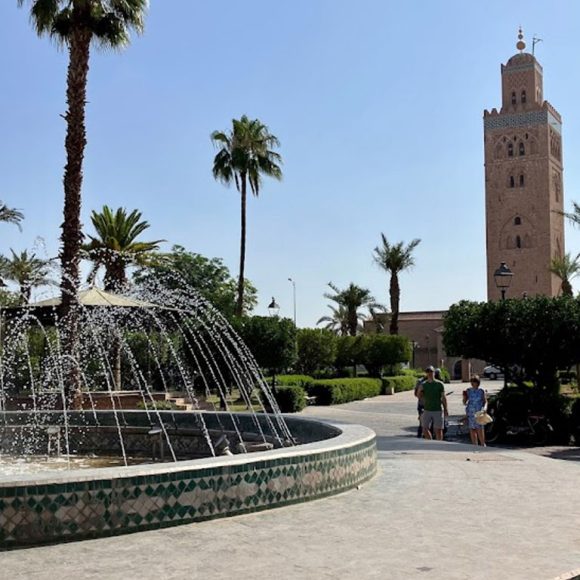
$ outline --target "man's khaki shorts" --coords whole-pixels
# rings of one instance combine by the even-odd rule
[[[432,422],[434,429],[443,429],[444,425],[444,420],[443,411],[424,411],[421,417],[421,424],[424,429],[429,429]]]

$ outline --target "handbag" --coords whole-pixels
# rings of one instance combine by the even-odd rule
[[[490,423],[493,422],[493,418],[484,410],[482,410],[475,413],[475,420],[477,424],[481,425],[485,425]]]

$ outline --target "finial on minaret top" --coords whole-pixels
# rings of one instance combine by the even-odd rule
[[[526,44],[523,39],[524,38],[523,33],[521,26],[519,27],[518,36],[518,41],[516,45],[516,48],[522,53],[526,47]]]

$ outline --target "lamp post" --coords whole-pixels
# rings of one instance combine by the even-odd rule
[[[505,300],[505,296],[507,288],[509,288],[513,277],[513,273],[510,269],[505,262],[501,262],[500,266],[494,273],[494,278],[496,286],[501,292],[501,301]],[[508,370],[507,365],[504,369],[504,390],[507,386],[507,378]]]
[[[293,289],[293,314],[294,326],[296,327],[297,322],[296,313],[296,285],[295,281],[291,278],[289,276],[288,281],[292,283]]]
[[[271,318],[277,318],[280,310],[280,306],[276,302],[274,297],[272,297],[272,300],[268,307],[268,311]],[[274,394],[276,394],[275,369],[272,369],[272,390]]]
[[[513,273],[510,269],[505,262],[501,262],[500,266],[494,273],[494,278],[496,286],[501,292],[501,300],[505,300],[505,296],[507,288],[509,288],[513,277]]]

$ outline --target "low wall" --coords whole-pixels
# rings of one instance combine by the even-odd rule
[[[372,477],[376,471],[376,449],[375,434],[365,427],[350,425],[335,426],[316,421],[293,416],[285,418],[293,436],[304,444],[292,447],[282,447],[264,452],[169,463],[48,473],[20,477],[16,480],[0,477],[0,549],[113,535],[195,522],[267,509],[328,496],[353,488]],[[247,414],[232,415],[207,413],[204,417],[209,425],[223,423],[227,415],[249,433],[254,420]],[[6,413],[0,418],[12,426],[24,420],[21,414]],[[195,421],[195,413],[176,413],[182,429],[187,421]],[[132,423],[151,421],[146,412],[132,412]],[[268,421],[268,417],[259,414],[259,421]]]

